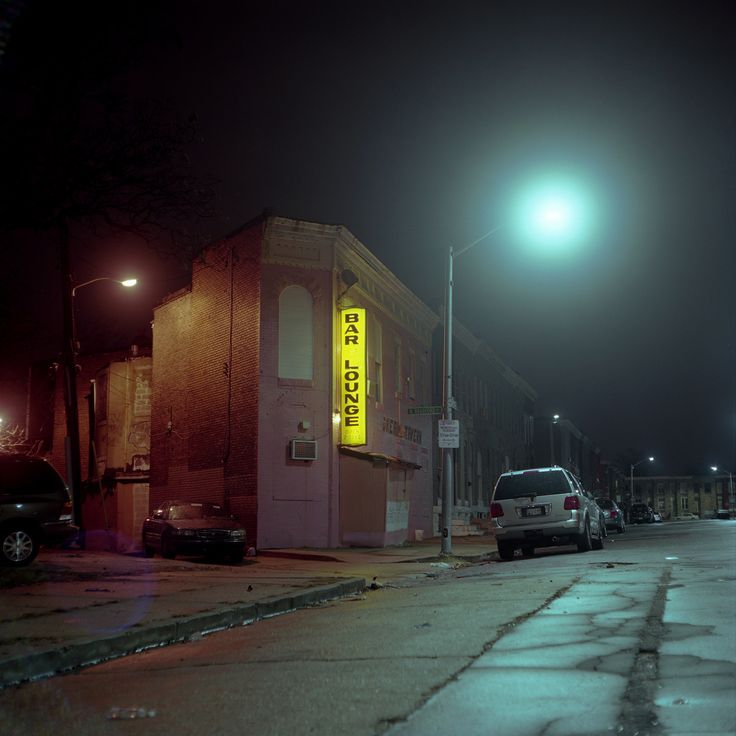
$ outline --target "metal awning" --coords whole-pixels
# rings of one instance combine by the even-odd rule
[[[385,463],[387,465],[393,465],[405,469],[421,469],[422,466],[408,460],[382,453],[357,450],[351,447],[345,446],[339,446],[339,452],[346,455],[373,462],[375,464]]]

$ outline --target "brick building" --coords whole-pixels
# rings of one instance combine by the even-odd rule
[[[193,265],[191,287],[170,296],[154,311],[153,396],[151,427],[151,505],[172,498],[219,502],[245,522],[251,544],[261,548],[291,546],[388,545],[432,534],[432,417],[409,415],[408,408],[430,402],[431,336],[439,318],[423,304],[343,226],[326,225],[269,216],[257,219],[204,251]]]

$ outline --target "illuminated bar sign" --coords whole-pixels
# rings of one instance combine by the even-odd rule
[[[355,446],[366,444],[366,390],[367,386],[366,365],[366,317],[364,308],[348,308],[341,312],[341,332],[340,381],[342,444]]]

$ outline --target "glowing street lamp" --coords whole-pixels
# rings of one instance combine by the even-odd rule
[[[543,240],[545,235],[558,246],[566,245],[571,235],[579,236],[582,210],[579,197],[571,198],[571,190],[548,182],[521,201],[517,214],[523,221],[523,230],[535,240]],[[453,412],[457,407],[453,394],[453,353],[452,338],[453,310],[453,268],[455,259],[500,230],[499,225],[458,250],[450,247],[448,252],[444,334],[444,367],[445,371],[443,420],[452,422]],[[459,428],[455,424],[456,433],[454,437],[457,444],[449,447],[450,442],[445,442],[443,467],[444,479],[442,506],[441,532],[442,536],[441,555],[452,555],[452,522],[454,498],[454,461],[453,450],[459,446]]]

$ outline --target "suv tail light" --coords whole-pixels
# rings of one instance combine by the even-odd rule
[[[580,501],[578,495],[567,496],[564,500],[564,510],[576,510],[580,508]]]
[[[491,518],[495,518],[504,516],[504,513],[502,505],[496,502],[491,504],[490,511]]]
[[[618,512],[615,510],[611,510],[610,513],[610,518],[614,519],[618,517]]]

